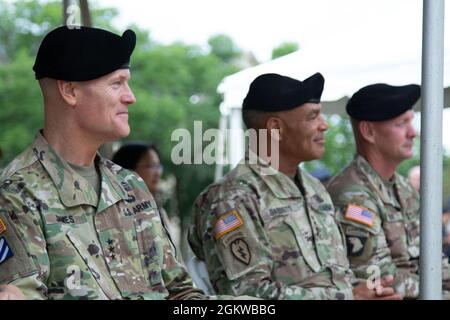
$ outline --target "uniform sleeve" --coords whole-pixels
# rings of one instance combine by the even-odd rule
[[[410,268],[398,268],[392,258],[386,235],[383,230],[382,223],[382,210],[379,206],[369,190],[361,187],[357,190],[354,190],[342,192],[338,197],[333,198],[337,212],[336,215],[345,235],[347,247],[347,253],[350,263],[351,268],[354,272],[357,278],[362,279],[374,278],[375,274],[373,266],[378,266],[381,276],[390,275],[394,276],[394,289],[405,298],[417,298],[419,294],[419,277],[418,273]],[[373,218],[373,222],[372,226],[351,217],[354,212],[360,212],[360,210],[367,210]]]
[[[168,299],[179,300],[201,300],[208,299],[208,297],[204,295],[203,291],[194,287],[193,282],[185,267],[178,259],[175,252],[175,247],[173,244],[168,230],[165,226],[164,222],[162,220],[158,231],[161,243],[162,253],[163,259],[161,271],[164,283],[169,293]]]
[[[13,194],[4,191],[0,196],[0,218],[4,228],[0,235],[1,249],[2,252],[9,251],[5,254],[5,258],[0,260],[0,283],[7,284],[12,284],[18,287],[23,293],[26,299],[47,299],[47,289],[45,282],[49,268],[49,261],[46,249],[46,245],[41,226],[39,213],[29,208],[25,211],[22,206],[22,202],[19,193]]]
[[[272,259],[269,244],[264,231],[263,224],[258,215],[259,210],[257,196],[248,192],[231,191],[226,193],[232,197],[205,206],[199,200],[194,206],[195,225],[190,231],[190,242],[194,252],[205,261],[212,284],[217,293],[237,296],[244,295],[265,299],[335,299],[354,298],[350,288],[346,292],[334,288],[312,287],[305,288],[299,285],[286,285],[282,281],[273,279],[272,274],[278,263]]]
[[[357,191],[344,192],[333,200],[336,210],[336,218],[341,227],[344,234],[347,248],[347,255],[350,262],[350,266],[355,275],[359,279],[366,279],[373,275],[371,266],[379,266],[381,276],[390,275],[395,276],[396,270],[395,264],[393,263],[387,241],[381,225],[381,219],[376,200],[371,197],[369,192],[361,188]],[[371,218],[365,220],[363,215],[369,214]]]

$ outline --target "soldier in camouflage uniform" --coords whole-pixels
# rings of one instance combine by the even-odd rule
[[[220,181],[209,186],[197,199],[194,206],[194,224],[189,233],[189,242],[196,256],[205,261],[213,287],[217,293],[239,295],[243,294],[268,299],[329,299],[376,298],[376,294],[363,283],[352,289],[357,282],[350,270],[341,234],[334,218],[334,210],[330,197],[321,183],[298,167],[300,162],[319,158],[324,152],[324,135],[327,125],[320,113],[321,108],[319,104],[324,82],[322,75],[317,73],[303,82],[275,74],[266,74],[254,79],[243,105],[243,119],[248,129],[268,129],[269,150],[275,138],[270,130],[278,130],[279,134],[279,161],[273,161],[278,155],[275,151],[267,157],[256,153],[256,147],[248,151],[244,160]],[[379,293],[380,298],[398,299],[391,288],[383,288]],[[260,150],[266,147],[259,144]],[[280,164],[276,169],[275,162]]]
[[[416,134],[412,126],[413,111],[412,107],[420,97],[420,87],[416,85],[396,87],[383,84],[366,86],[352,96],[347,106],[347,111],[351,118],[357,149],[357,154],[354,159],[346,168],[330,181],[327,187],[336,207],[338,220],[345,234],[351,268],[359,278],[368,278],[374,274],[370,266],[378,266],[381,275],[395,275],[395,289],[406,298],[417,298],[419,294],[419,194],[407,180],[394,170],[403,160],[412,157],[413,140]],[[444,281],[448,289],[448,263],[444,262]]]
[[[14,160],[4,171],[0,181],[0,284],[10,284],[6,292],[13,286],[21,290],[27,299],[171,299],[205,298],[200,290],[193,288],[191,278],[177,258],[169,236],[162,222],[155,202],[142,179],[135,174],[101,157],[97,152],[101,144],[129,133],[127,109],[136,100],[128,85],[130,74],[128,63],[136,41],[134,32],[128,29],[121,37],[103,30],[92,28],[71,29],[62,26],[49,33],[41,44],[34,68],[44,96],[46,122],[43,130],[38,133],[33,144]]]

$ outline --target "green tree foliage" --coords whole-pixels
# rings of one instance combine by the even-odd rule
[[[443,176],[443,208],[446,209],[450,210],[450,154],[446,154],[444,155]]]
[[[203,130],[218,127],[220,97],[216,92],[216,88],[224,76],[239,71],[236,67],[223,61],[222,57],[217,56],[214,50],[205,53],[200,47],[178,43],[169,45],[151,44],[143,31],[134,26],[133,30],[137,30],[140,49],[135,52],[132,59],[133,69],[131,85],[137,98],[137,103],[131,107],[130,118],[132,133],[124,140],[151,140],[159,146],[162,154],[162,160],[168,172],[175,174],[177,178],[179,191],[179,201],[181,214],[188,215],[195,197],[209,184],[213,181],[214,166],[202,165],[174,165],[170,158],[172,149],[179,141],[171,141],[171,135],[174,130],[183,128],[192,133],[194,121],[201,121]],[[202,141],[193,141],[191,150],[193,153],[194,143],[202,143]],[[143,46],[149,50],[142,50]]]
[[[209,48],[203,49],[198,46],[179,43],[162,45],[152,40],[149,31],[140,29],[136,26],[130,26],[137,34],[137,45],[132,58],[132,79],[130,85],[138,101],[130,107],[130,123],[132,130],[131,135],[122,141],[135,140],[153,141],[159,147],[166,172],[177,176],[180,211],[183,216],[188,215],[195,197],[213,180],[214,167],[206,165],[174,165],[170,159],[171,151],[178,141],[171,141],[171,134],[175,129],[185,128],[192,132],[194,120],[202,121],[203,130],[217,127],[219,120],[218,106],[221,100],[216,91],[217,86],[223,77],[239,70],[230,61],[238,57],[239,50],[228,36],[216,36],[211,38]],[[34,78],[32,68],[39,44],[46,32],[62,24],[62,1],[52,1],[36,0],[15,2],[0,0],[0,103],[2,110],[0,117],[2,132],[0,136],[0,145],[3,150],[3,156],[0,160],[0,168],[4,166],[32,142],[36,131],[43,126],[43,103],[38,84]],[[111,23],[118,13],[115,9],[97,7],[94,1],[89,3],[94,26],[104,28],[119,33]]]
[[[52,29],[63,24],[62,10],[62,1],[52,0],[46,1],[42,0],[20,1],[16,1],[0,0],[0,62],[8,62],[12,61],[20,50],[25,49],[30,56],[34,57],[36,53],[43,36]],[[117,10],[112,8],[98,8],[94,6],[91,9],[91,14],[94,20],[95,26],[106,28],[112,31],[115,31],[110,21],[117,15]]]
[[[355,148],[352,130],[350,122],[347,116],[329,115],[323,115],[328,123],[329,127],[325,134],[326,139],[325,148],[325,152],[322,159],[305,163],[305,169],[311,172],[315,169],[322,166],[328,168],[331,174],[334,175],[338,173],[342,169],[352,160],[355,150]]]
[[[299,46],[297,43],[293,42],[284,42],[272,50],[272,60],[299,50]]]
[[[240,49],[235,45],[233,41],[229,36],[223,34],[219,34],[211,37],[208,41],[212,54],[219,58],[224,62],[228,63],[239,57],[241,53]]]
[[[0,117],[2,132],[0,136],[0,146],[3,151],[3,156],[0,160],[0,167],[5,166],[11,160],[32,141],[36,132],[43,124],[43,116],[42,99],[39,87],[34,78],[32,67],[40,42],[45,34],[50,30],[62,24],[62,1],[13,1],[0,0],[0,103],[2,110]],[[95,20],[107,28],[112,29],[109,23],[111,17],[117,13],[115,9],[101,9],[93,8],[91,13]]]

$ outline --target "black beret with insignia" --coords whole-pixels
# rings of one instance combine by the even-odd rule
[[[292,109],[307,103],[320,103],[320,100],[324,85],[324,78],[320,73],[316,73],[303,81],[301,81],[285,76],[273,73],[269,73],[258,76],[250,85],[249,91],[243,102],[243,109],[270,112],[282,111]]]
[[[120,36],[102,29],[86,27],[80,27],[71,29],[66,26],[61,26],[48,33],[43,40],[39,48],[33,69],[37,80],[47,77],[60,80],[71,81],[86,81],[98,78],[122,68],[129,68],[130,64],[130,57],[135,47],[136,41],[136,34],[131,30],[127,30]]]
[[[364,87],[355,93],[348,102],[346,108],[348,114],[353,118],[360,121],[382,121],[394,118],[411,109],[420,97],[420,86],[415,84],[400,86],[392,86],[387,84],[379,83]]]

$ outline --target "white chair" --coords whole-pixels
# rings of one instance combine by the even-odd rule
[[[192,255],[189,259],[186,266],[193,280],[194,284],[197,288],[201,289],[208,295],[215,295],[215,292],[211,284],[208,274],[207,268],[205,263],[194,255]]]

